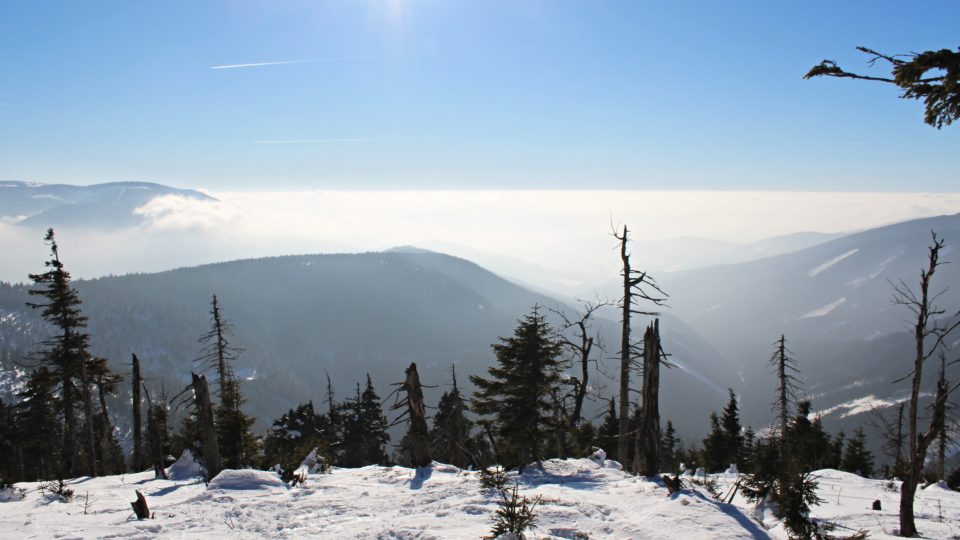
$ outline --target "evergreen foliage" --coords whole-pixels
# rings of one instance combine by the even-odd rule
[[[617,407],[614,399],[610,398],[608,409],[598,430],[597,439],[599,446],[605,450],[608,458],[617,461],[621,461],[617,454],[618,446],[617,442],[619,430],[619,421],[617,417]]]
[[[546,437],[552,426],[552,411],[551,392],[559,382],[561,344],[555,339],[551,328],[535,306],[532,312],[519,321],[513,336],[500,339],[500,343],[492,345],[498,365],[489,368],[490,379],[471,375],[471,381],[477,388],[473,401],[473,409],[476,413],[492,417],[481,421],[489,424],[496,436],[497,452],[504,464],[510,467],[522,467],[532,461],[540,461],[545,455]]]
[[[518,485],[514,484],[512,491],[508,493],[504,491],[500,492],[501,497],[495,515],[495,521],[490,538],[497,538],[510,533],[518,540],[526,539],[525,530],[533,527],[536,520],[535,509],[541,499],[539,495],[535,500],[530,500],[525,497],[518,495]]]
[[[456,377],[454,372],[452,389],[443,393],[439,401],[436,412],[433,418],[433,426],[429,433],[430,444],[435,460],[464,469],[471,465],[478,466],[481,464],[475,462],[478,449],[477,439],[470,438],[474,423],[465,416],[469,409],[465,403],[457,385]]]
[[[703,442],[703,448],[702,461],[703,465],[707,471],[712,473],[724,471],[729,463],[727,460],[727,439],[716,412],[711,412],[710,419],[710,430]]]
[[[40,311],[45,321],[56,330],[55,334],[43,342],[43,349],[31,355],[38,365],[46,368],[56,381],[56,387],[50,386],[51,392],[38,392],[33,399],[46,398],[54,393],[59,396],[58,412],[62,417],[59,474],[65,476],[77,476],[83,473],[97,475],[97,456],[94,431],[95,420],[92,410],[88,371],[93,360],[88,350],[90,336],[84,331],[88,319],[80,312],[81,301],[61,260],[53,229],[48,229],[44,239],[50,247],[51,257],[45,264],[47,272],[28,275],[34,284],[42,288],[29,290],[29,295],[42,297],[44,302],[27,304]],[[83,409],[83,425],[78,427],[78,409]],[[83,427],[82,446],[78,445],[79,427]]]
[[[960,116],[960,49],[954,51],[947,49],[933,50],[905,55],[887,55],[859,45],[856,49],[871,56],[870,65],[880,60],[887,62],[891,66],[892,77],[882,77],[866,76],[845,71],[832,60],[824,60],[809,70],[804,79],[822,76],[827,76],[884,82],[894,84],[902,90],[900,98],[922,100],[925,104],[924,123],[939,129],[944,125],[949,125]]]
[[[724,461],[728,464],[736,464],[739,466],[742,462],[742,455],[743,438],[738,406],[737,397],[732,389],[728,389],[729,400],[722,413],[721,420],[721,426],[723,430],[724,439]]]
[[[709,472],[721,472],[725,470],[731,465],[743,466],[743,448],[744,440],[736,395],[732,389],[728,389],[728,401],[722,413],[722,417],[718,417],[716,413],[712,412],[710,418],[710,430],[707,436],[703,441],[703,465]]]
[[[790,445],[790,459],[796,462],[800,469],[804,471],[818,470],[827,467],[831,456],[830,437],[825,431],[819,416],[811,422],[811,404],[809,400],[802,400],[797,405],[797,411],[794,417],[789,421],[786,437]]]
[[[678,473],[679,463],[677,453],[679,441],[674,427],[672,421],[668,420],[661,435],[661,454],[662,468],[664,472]]]
[[[374,388],[369,374],[362,394],[358,383],[356,398],[348,401],[340,406],[343,416],[343,451],[338,460],[341,465],[349,467],[357,467],[375,464],[388,464],[388,459],[385,448],[390,439],[387,429],[389,424],[382,410],[381,401]]]
[[[316,449],[316,457],[326,463],[330,463],[329,446],[330,429],[328,417],[316,413],[312,402],[308,402],[291,409],[273,422],[273,428],[265,438],[263,465],[268,468],[279,465],[281,477],[286,481],[290,481],[294,472],[310,452]]]
[[[846,471],[854,473],[867,478],[872,477],[874,470],[874,458],[872,453],[866,448],[866,437],[863,428],[857,428],[853,436],[848,443],[843,453],[840,469]]]
[[[57,477],[62,470],[61,441],[63,426],[58,417],[57,410],[61,404],[56,394],[57,377],[45,366],[41,366],[30,373],[25,386],[17,395],[20,400],[14,408],[13,417],[15,422],[13,428],[16,458],[16,474],[13,478],[32,480]]]

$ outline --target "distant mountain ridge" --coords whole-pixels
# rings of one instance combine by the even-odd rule
[[[155,198],[166,195],[176,195],[198,200],[216,201],[216,199],[196,190],[175,188],[150,182],[113,182],[83,186],[63,184],[46,184],[17,181],[0,181],[0,219],[25,227],[51,227],[102,228],[108,229],[139,225],[144,219],[134,213],[135,209],[146,204]]]

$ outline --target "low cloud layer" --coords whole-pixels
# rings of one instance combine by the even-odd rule
[[[725,192],[558,191],[437,191],[367,192],[311,191],[211,193],[219,201],[202,201],[176,196],[159,197],[136,211],[145,219],[141,227],[106,232],[58,229],[64,260],[77,277],[152,271],[239,258],[319,252],[348,252],[378,250],[400,245],[418,245],[464,256],[526,279],[577,288],[615,274],[618,262],[610,225],[628,224],[636,240],[663,240],[683,236],[695,236],[742,243],[801,231],[836,232],[853,231],[918,217],[960,212],[960,194]],[[10,255],[0,262],[0,281],[24,281],[28,272],[38,272],[47,254],[38,231],[0,222],[0,241]]]

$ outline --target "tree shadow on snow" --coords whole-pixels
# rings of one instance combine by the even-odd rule
[[[559,485],[573,489],[593,489],[605,483],[604,479],[594,476],[588,472],[569,474],[558,474],[547,471],[541,466],[527,466],[517,478],[525,485],[533,486],[547,484],[552,484]]]
[[[419,467],[415,469],[415,473],[410,482],[410,489],[414,490],[418,490],[422,488],[424,481],[428,480],[432,475],[432,466],[428,466],[426,467]]]
[[[194,483],[179,484],[167,486],[149,494],[150,496],[155,497],[160,497],[166,495],[175,491],[182,487],[191,485],[195,485],[201,482],[192,482]]]
[[[696,497],[707,503],[712,505],[725,514],[735,519],[738,523],[750,537],[759,540],[770,540],[770,535],[758,523],[745,514],[737,507],[731,504],[724,503],[705,496],[697,491],[689,490],[682,490],[671,495],[671,499],[677,499],[681,494],[687,496]]]

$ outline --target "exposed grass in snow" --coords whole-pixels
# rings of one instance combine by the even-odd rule
[[[498,495],[480,495],[477,473],[435,463],[432,468],[372,467],[332,470],[330,474],[310,475],[304,485],[287,489],[270,473],[255,471],[228,471],[209,486],[198,480],[156,480],[148,473],[69,481],[77,496],[70,503],[52,502],[36,491],[37,483],[19,484],[28,491],[25,500],[0,503],[0,538],[216,538],[309,538],[474,539],[490,534]],[[529,538],[571,539],[575,538],[740,539],[786,538],[781,526],[769,521],[770,531],[755,519],[753,507],[738,496],[732,504],[720,504],[703,491],[684,491],[670,496],[662,485],[623,473],[615,463],[575,459],[546,461],[541,468],[530,468],[522,475],[510,474],[510,482],[518,482],[521,496],[542,498],[537,508],[537,525]],[[866,528],[873,538],[888,538],[896,526],[897,494],[884,490],[885,482],[829,470],[820,472],[820,496],[827,501],[812,514],[838,523],[838,535]],[[927,538],[948,538],[960,533],[960,494],[935,487],[918,492],[917,512],[919,528]],[[156,519],[135,521],[130,506],[135,490],[142,490]],[[716,476],[722,491],[728,491],[737,477],[731,473]],[[873,499],[881,499],[883,511],[869,510]]]

